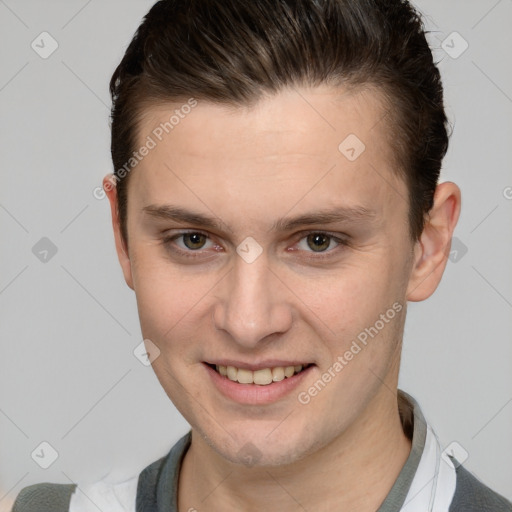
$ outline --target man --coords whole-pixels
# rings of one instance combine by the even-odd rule
[[[150,360],[161,385],[192,428],[166,455],[126,482],[99,482],[78,492],[73,485],[41,484],[23,489],[13,512],[35,510],[84,512],[94,506],[104,511],[298,511],[512,511],[512,504],[478,481],[442,448],[413,398],[397,388],[401,346],[408,301],[423,301],[433,294],[442,277],[460,210],[460,190],[453,182],[438,183],[440,167],[448,145],[441,81],[418,16],[408,3],[399,1],[341,0],[162,1],[152,6],[111,79],[113,174],[102,182],[110,201],[117,252],[127,285],[135,291],[142,331]]]

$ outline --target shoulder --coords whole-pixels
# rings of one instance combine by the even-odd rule
[[[23,488],[16,499],[12,512],[87,512],[101,510],[112,512],[135,512],[135,505],[137,492],[138,474],[126,480],[119,482],[107,478],[88,484],[70,484],[40,483]]]
[[[101,510],[107,512],[135,512],[135,506],[137,491],[138,480],[139,476],[135,475],[127,479],[120,481],[116,479],[108,477],[96,482],[85,485],[80,485],[77,492],[73,495],[70,503],[69,512],[87,512]]]
[[[127,478],[120,479],[120,475],[110,474],[98,481],[87,484],[67,484],[45,483],[34,484],[23,488],[19,493],[15,501],[11,512],[86,512],[102,510],[106,512],[134,512],[143,508],[149,510],[148,505],[156,503],[158,492],[174,497],[176,490],[180,464],[184,454],[190,444],[191,435],[189,431],[176,443],[168,453],[146,466],[141,472]]]
[[[461,465],[456,468],[456,489],[448,512],[512,512],[512,503],[485,485]]]
[[[68,484],[38,483],[23,488],[18,495],[12,508],[12,512],[68,512],[71,498],[76,489],[77,484]]]
[[[148,497],[154,494],[159,474],[166,457],[162,457],[149,465],[140,473],[120,481],[114,475],[109,475],[98,481],[86,484],[76,484],[38,483],[23,488],[19,493],[16,499],[11,512],[85,512],[101,510],[112,512],[135,512],[137,496],[139,500],[142,494]],[[144,484],[142,490],[139,482]]]

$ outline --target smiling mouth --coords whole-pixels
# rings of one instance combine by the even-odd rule
[[[307,369],[312,364],[293,366],[266,368],[254,371],[245,369],[241,369],[231,366],[225,366],[205,363],[218,373],[231,381],[243,384],[252,384],[264,386],[290,378],[299,373]]]

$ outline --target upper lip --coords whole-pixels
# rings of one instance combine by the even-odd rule
[[[256,371],[262,369],[279,367],[296,366],[300,365],[305,366],[312,363],[308,362],[293,360],[295,361],[276,359],[248,363],[247,362],[225,359],[220,359],[216,360],[204,361],[208,364],[223,366],[232,366],[241,369]]]

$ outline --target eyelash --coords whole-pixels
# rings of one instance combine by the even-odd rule
[[[185,250],[176,247],[172,247],[172,242],[181,237],[188,234],[199,234],[206,237],[209,241],[212,238],[205,232],[195,230],[193,231],[185,231],[164,237],[162,240],[162,244],[170,251],[184,257],[194,259],[203,257],[201,253],[203,249],[193,250]],[[339,249],[348,245],[348,241],[338,237],[331,233],[323,231],[314,231],[299,232],[300,238],[294,243],[296,244],[313,234],[326,236],[332,241],[336,242],[338,245],[332,249],[322,252],[316,253],[311,251],[312,256],[307,256],[306,259],[313,259],[317,261],[332,257],[334,252],[339,252],[335,249]]]

